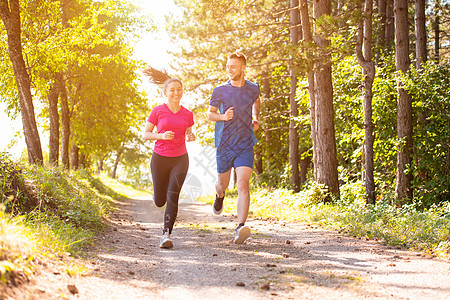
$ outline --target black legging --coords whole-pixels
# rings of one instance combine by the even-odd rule
[[[179,195],[187,173],[189,165],[189,159],[187,153],[181,156],[175,157],[168,157],[162,156],[156,153],[153,153],[151,161],[151,171],[153,180],[154,196],[154,201],[157,207],[162,207],[167,203],[164,216],[164,228],[163,233],[167,230],[171,233],[177,216]]]

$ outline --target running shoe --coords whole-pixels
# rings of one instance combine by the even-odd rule
[[[250,229],[248,226],[241,224],[237,227],[235,237],[233,241],[236,244],[243,244],[246,239],[250,237],[251,233]]]
[[[220,199],[216,193],[216,195],[215,200],[213,204],[213,210],[214,214],[219,215],[222,213],[223,209],[223,203],[225,195],[221,198]]]
[[[172,242],[170,234],[166,231],[161,238],[160,247],[160,248],[164,248],[169,249],[173,247],[173,242]]]

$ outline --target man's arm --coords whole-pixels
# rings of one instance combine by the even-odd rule
[[[259,116],[261,104],[260,98],[258,98],[253,105],[252,110],[252,121],[254,131],[259,129]]]
[[[207,114],[210,121],[228,121],[232,119],[233,117],[233,107],[229,108],[225,113],[226,114],[221,114],[217,112],[218,108],[213,106],[209,106],[209,110]]]

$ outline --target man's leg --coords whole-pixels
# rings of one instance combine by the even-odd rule
[[[238,220],[239,224],[245,223],[247,219],[249,210],[250,200],[249,183],[251,178],[252,172],[252,168],[244,166],[236,168],[238,197],[237,208]]]
[[[220,198],[224,197],[225,191],[229,185],[231,172],[232,169],[231,169],[224,173],[218,173],[218,177],[217,181],[215,185],[216,191],[217,196]]]

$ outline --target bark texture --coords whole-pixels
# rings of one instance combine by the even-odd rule
[[[398,149],[397,160],[397,168],[395,192],[397,204],[400,206],[404,203],[412,200],[412,194],[411,183],[412,175],[408,170],[411,163],[411,154],[413,138],[412,115],[412,102],[411,97],[403,87],[400,79],[397,80],[398,98],[397,127],[398,137],[400,141]],[[397,72],[405,73],[408,71],[410,63],[409,54],[409,39],[408,16],[408,0],[394,0],[395,24],[395,50],[396,68]]]
[[[289,161],[291,168],[291,175],[290,179],[291,189],[295,192],[300,192],[299,153],[299,138],[295,118],[298,117],[298,105],[296,101],[296,92],[298,79],[297,78],[295,65],[291,63],[290,72],[290,112],[289,135]],[[291,11],[290,12],[290,36],[292,45],[297,45],[299,38],[299,32],[298,28],[300,24],[300,17],[298,9],[299,4],[299,0],[290,0]]]
[[[373,0],[365,0],[363,18],[359,24],[357,41],[356,46],[356,53],[358,61],[363,68],[363,72],[365,76],[364,81],[364,99],[363,101],[364,117],[365,139],[364,144],[364,174],[366,193],[366,202],[369,204],[375,204],[375,196],[374,167],[374,150],[373,152],[374,137],[373,133],[374,125],[372,119],[372,103],[373,95],[372,88],[375,75],[375,66],[372,60],[372,26],[373,4]]]
[[[316,61],[314,74],[315,78],[315,124],[317,144],[316,146],[317,158],[317,168],[316,181],[320,184],[324,184],[329,188],[330,192],[339,197],[339,190],[337,166],[337,156],[335,136],[334,119],[333,94],[331,58],[328,48],[331,42],[324,36],[315,33],[314,40],[318,47],[320,55]],[[314,0],[314,18],[317,20],[324,16],[331,15],[331,0]]]
[[[52,84],[48,94],[49,110],[50,136],[49,137],[49,163],[57,167],[59,158],[59,132],[60,134],[59,127],[59,119],[58,106],[59,92],[58,83],[56,82]]]
[[[7,34],[7,40],[9,56],[12,63],[14,74],[19,96],[19,103],[21,114],[25,140],[27,147],[29,163],[36,164],[43,164],[43,157],[39,134],[36,122],[33,102],[31,92],[31,86],[29,74],[28,74],[23,56],[21,40],[21,30],[20,11],[19,0],[0,0],[0,17],[5,26]]]

